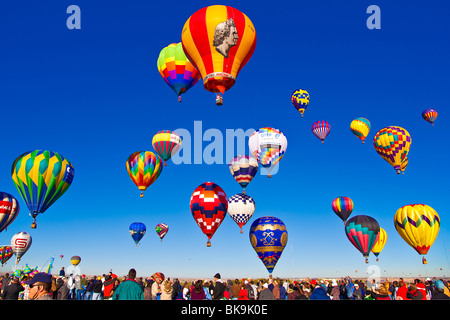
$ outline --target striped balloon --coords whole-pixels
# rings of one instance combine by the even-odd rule
[[[381,252],[383,249],[387,241],[387,235],[386,231],[382,228],[380,226],[380,235],[377,242],[376,243],[372,249],[372,253],[377,257],[376,261],[379,261],[378,257]]]
[[[204,87],[208,91],[222,94],[233,86],[239,73],[249,60],[254,52],[256,44],[256,34],[255,29],[251,21],[245,14],[234,8],[222,5],[213,5],[201,9],[194,13],[186,22],[182,30],[181,38],[184,51],[189,60],[193,63],[202,76]]]
[[[157,62],[158,71],[164,80],[178,96],[178,100],[181,102],[181,94],[186,92],[194,85],[198,82],[201,77],[198,71],[189,60],[184,53],[181,43],[173,43],[162,49],[159,55]]]
[[[158,223],[155,228],[156,232],[162,241],[162,240],[165,236],[169,230],[169,228],[167,224],[163,223]]]
[[[371,127],[371,122],[367,119],[362,117],[358,117],[351,122],[350,127],[352,133],[356,136],[364,143],[365,139],[368,135],[370,131]]]
[[[352,244],[360,251],[365,259],[366,263],[368,263],[368,258],[369,254],[376,243],[379,237],[380,229],[378,222],[374,218],[364,215],[359,215],[353,217],[346,222],[345,226],[345,230],[347,237]]]
[[[173,131],[167,130],[163,130],[158,132],[153,136],[152,143],[154,149],[164,162],[164,165],[166,165],[168,160],[175,154],[178,152],[181,147],[182,139],[178,134]]]
[[[342,196],[343,197],[338,197],[333,200],[332,203],[332,209],[336,214],[336,215],[342,219],[344,223],[346,222],[348,218],[351,214],[353,210],[353,203],[352,199],[348,197]]]
[[[306,90],[302,89],[297,89],[292,93],[291,98],[291,102],[295,108],[295,109],[299,111],[302,118],[306,108],[308,107],[310,100],[310,96],[308,92]]]
[[[19,203],[18,203],[17,199],[10,194],[5,192],[0,192],[0,232],[7,229],[8,226],[15,220],[19,213],[20,209]]]
[[[7,245],[3,246],[0,246],[0,261],[2,266],[12,257],[14,253],[12,247]]]
[[[229,164],[229,169],[231,173],[234,178],[239,184],[243,188],[243,192],[245,195],[245,189],[252,180],[256,174],[258,170],[258,162],[253,157],[246,155],[238,155],[231,160]]]
[[[73,256],[72,256],[70,260],[73,266],[75,266],[79,265],[81,261],[81,257],[79,256],[75,256],[77,255]]]
[[[153,184],[160,175],[162,171],[163,167],[161,163],[161,160],[158,155],[148,151],[138,151],[131,154],[128,158],[126,162],[126,167],[129,175],[131,179],[135,184],[141,192],[140,196],[143,197],[143,192],[152,184]]]
[[[312,131],[314,135],[322,141],[323,144],[324,142],[324,140],[328,135],[330,131],[330,126],[328,122],[323,120],[319,120],[319,121],[314,122],[311,128]]]
[[[231,196],[228,200],[228,213],[233,220],[240,228],[240,233],[243,233],[242,227],[248,222],[253,215],[255,211],[255,203],[254,199],[250,196],[242,193]]]
[[[382,129],[376,134],[373,140],[374,147],[378,154],[392,166],[393,166],[399,175],[401,169],[401,165],[407,156],[409,151],[412,140],[407,130],[403,128],[396,126],[390,126]]]
[[[434,126],[434,122],[436,119],[438,114],[436,110],[431,108],[430,109],[426,109],[422,114],[423,119],[432,124],[432,126]]]
[[[38,214],[43,213],[69,189],[74,177],[74,169],[72,164],[64,157],[56,152],[44,150],[36,150],[31,152],[27,152],[19,156],[14,162],[11,169],[13,181],[22,198],[27,205],[33,220],[31,228],[36,228],[36,218]]]
[[[268,178],[272,177],[270,173],[274,167],[283,157],[287,148],[287,140],[283,133],[279,130],[274,128],[267,127],[263,127],[253,132],[249,139],[249,148],[251,152],[254,157],[269,173]]]

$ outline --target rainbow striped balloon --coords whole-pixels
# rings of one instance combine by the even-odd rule
[[[431,108],[430,109],[426,109],[422,114],[423,119],[432,124],[432,126],[434,126],[434,122],[436,119],[438,114],[436,110]]]
[[[343,197],[338,197],[333,200],[332,203],[332,209],[336,214],[336,215],[342,219],[344,223],[346,222],[348,218],[351,214],[353,210],[353,203],[352,199],[348,197],[342,196]]]
[[[158,71],[164,80],[172,89],[177,95],[180,102],[181,102],[181,94],[186,92],[194,85],[198,82],[201,77],[198,71],[189,60],[184,53],[181,43],[173,43],[161,50],[157,62]]]
[[[356,136],[364,143],[365,138],[367,137],[369,133],[371,128],[371,124],[369,120],[365,118],[361,117],[358,117],[351,122],[350,127],[352,133]]]
[[[168,160],[175,154],[178,152],[181,147],[182,139],[178,134],[173,131],[167,130],[163,130],[158,132],[153,136],[152,143],[153,147],[156,152],[164,161],[164,165],[166,165]]]
[[[324,140],[328,135],[330,131],[330,127],[331,128],[328,122],[324,120],[320,120],[315,122],[314,122],[311,128],[312,131],[314,135],[322,141],[323,144],[324,142]]]
[[[143,197],[143,193],[151,184],[155,182],[160,175],[162,171],[163,167],[161,164],[161,160],[157,154],[156,156],[153,152],[145,151],[138,151],[131,154],[128,158],[126,162],[126,167],[129,175],[131,179],[135,184],[141,192],[140,196]]]

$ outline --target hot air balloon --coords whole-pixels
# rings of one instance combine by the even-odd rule
[[[163,130],[158,132],[153,136],[152,143],[154,149],[164,162],[164,165],[167,165],[167,161],[174,155],[178,152],[181,147],[182,139],[178,134],[173,131],[167,130]]]
[[[253,157],[246,155],[239,155],[231,160],[229,164],[229,169],[234,178],[239,184],[243,188],[243,192],[245,195],[245,189],[252,180],[256,174],[258,170],[258,162]]]
[[[283,133],[279,130],[274,128],[264,127],[252,133],[249,139],[249,148],[251,152],[254,157],[269,173],[268,177],[271,178],[271,172],[275,165],[281,160],[284,155],[287,148],[287,140]]]
[[[311,129],[314,135],[322,141],[323,144],[324,142],[324,140],[328,135],[330,131],[330,127],[331,128],[328,122],[323,120],[320,120],[313,123]]]
[[[378,240],[373,247],[371,251],[377,257],[376,261],[379,261],[378,257],[385,245],[387,240],[387,235],[386,231],[382,228],[380,226],[380,232]]]
[[[240,233],[243,233],[242,227],[249,221],[255,211],[255,203],[254,199],[250,196],[242,193],[231,196],[228,200],[228,213],[230,216],[237,224],[240,228]]]
[[[31,245],[32,241],[32,239],[31,235],[24,231],[22,231],[13,235],[12,239],[11,240],[11,246],[14,253],[16,257],[16,264],[19,262],[22,257],[27,251]]]
[[[424,110],[422,114],[423,119],[432,124],[432,126],[434,126],[434,122],[436,119],[438,114],[436,110],[431,108]]]
[[[250,242],[257,254],[260,260],[262,261],[269,273],[272,273],[287,243],[288,237],[288,233],[285,225],[282,220],[271,216],[266,216],[256,219],[251,225],[249,233]]]
[[[351,198],[343,196],[335,198],[332,202],[332,209],[336,214],[339,218],[341,218],[344,223],[346,222],[348,218],[351,214],[353,210],[353,202]]]
[[[402,173],[403,175],[404,173],[404,172],[408,164],[408,157],[405,157],[403,161],[401,163],[400,169]]]
[[[369,254],[377,241],[379,237],[380,229],[378,222],[373,218],[369,216],[363,215],[358,215],[351,218],[346,222],[345,227],[345,231],[347,236],[349,240],[362,254],[365,258],[365,262],[368,263]]]
[[[239,73],[249,60],[255,50],[256,42],[256,34],[255,29],[251,21],[245,14],[234,8],[222,5],[213,5],[201,9],[194,13],[186,22],[183,28],[181,37],[183,49],[186,55],[200,73],[203,80],[203,85],[206,90],[217,94],[216,104],[221,105],[223,102],[221,94],[230,89],[234,84]]]
[[[292,93],[291,98],[291,102],[296,109],[300,112],[302,118],[306,108],[308,107],[310,100],[310,96],[308,92],[306,90],[302,89],[297,89]]]
[[[80,261],[81,263],[81,258],[82,257],[78,256],[74,255],[76,256],[72,256],[70,262],[71,260],[72,265],[75,266],[79,265]]]
[[[169,228],[167,224],[163,223],[158,223],[155,228],[156,232],[162,241],[165,236],[169,230]]]
[[[14,253],[12,247],[7,245],[3,246],[0,246],[0,261],[2,266],[12,257]]]
[[[404,206],[397,210],[394,216],[394,225],[397,231],[404,241],[417,251],[416,252],[420,255],[425,256],[434,242],[439,232],[440,226],[440,218],[436,211],[430,206],[423,204],[413,204]]]
[[[0,232],[7,229],[8,226],[15,220],[18,215],[20,210],[20,206],[16,198],[10,194],[5,192],[0,192]]]
[[[74,170],[73,166],[68,160],[58,153],[50,151],[35,150],[31,152],[27,152],[21,155],[14,161],[11,171],[13,181],[22,198],[27,205],[33,220],[31,228],[36,228],[36,218],[38,214],[43,213],[69,189],[74,177]]]
[[[172,43],[161,50],[157,62],[158,71],[164,80],[178,96],[178,101],[181,102],[181,94],[186,92],[199,81],[201,77],[198,71],[189,60],[184,53],[181,43]]]
[[[145,151],[138,151],[131,154],[128,158],[126,163],[126,167],[129,175],[131,179],[135,184],[141,192],[140,196],[143,197],[143,193],[151,184],[155,182],[160,175],[162,171],[163,167],[161,164],[161,160],[157,154],[156,156],[153,152]]]
[[[222,188],[213,182],[205,182],[196,188],[192,194],[190,201],[190,208],[194,219],[204,234],[208,237],[207,246],[211,246],[210,240],[222,222],[226,215],[228,208],[228,200],[226,195]]]
[[[129,227],[129,232],[135,243],[137,248],[139,242],[145,234],[146,232],[146,227],[144,223],[138,222],[133,222]]]
[[[364,143],[365,139],[368,135],[370,131],[371,127],[371,122],[367,119],[362,117],[358,117],[351,122],[350,127],[352,133],[357,137]]]
[[[401,165],[402,161],[406,158],[409,151],[410,147],[412,141],[408,131],[400,127],[394,126],[390,126],[384,128],[377,132],[373,140],[374,147],[378,154],[390,164],[397,172],[398,175],[401,170]]]

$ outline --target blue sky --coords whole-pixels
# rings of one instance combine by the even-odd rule
[[[33,244],[20,263],[41,268],[54,255],[54,274],[63,266],[67,268],[73,255],[81,256],[81,272],[88,274],[102,274],[111,270],[124,275],[133,266],[141,277],[159,271],[169,276],[211,278],[218,271],[225,277],[266,277],[268,273],[250,245],[248,231],[252,221],[261,216],[272,215],[283,220],[289,232],[288,243],[273,273],[279,277],[366,276],[369,266],[378,266],[383,276],[449,275],[450,235],[446,195],[449,189],[447,110],[449,100],[448,75],[450,70],[447,16],[449,5],[441,1],[348,1],[283,1],[277,7],[273,2],[241,1],[222,2],[243,11],[253,22],[258,38],[255,52],[238,77],[235,86],[225,93],[223,107],[215,106],[213,94],[204,90],[200,82],[184,95],[182,104],[158,74],[156,63],[160,50],[172,42],[181,42],[181,28],[192,13],[206,6],[220,3],[208,1],[135,2],[93,1],[77,0],[3,4],[1,16],[0,104],[2,108],[3,152],[0,158],[0,190],[13,194],[21,203],[21,212],[11,226],[0,234],[1,244],[8,244],[15,232],[26,231],[33,236]],[[210,180],[221,186],[229,197],[242,191],[228,170],[229,159],[223,159],[223,164],[168,164],[157,181],[140,197],[125,168],[126,158],[136,150],[152,150],[152,136],[159,130],[187,129],[193,134],[195,121],[201,121],[203,130],[218,129],[224,136],[227,129],[256,129],[267,126],[280,129],[288,138],[288,147],[277,174],[271,178],[258,174],[246,189],[256,202],[255,214],[240,235],[238,225],[228,216],[213,237],[211,248],[206,247],[206,238],[195,223],[189,208],[190,197],[196,186]],[[67,193],[37,219],[38,229],[30,229],[31,218],[11,179],[11,164],[23,151],[45,148],[63,154],[75,167],[74,181]],[[353,215],[366,214],[374,217],[387,232],[389,239],[377,263],[372,255],[368,265],[345,236],[343,223],[331,209],[331,201],[342,194],[354,200]],[[437,211],[442,221],[440,232],[428,255],[428,265],[422,265],[420,256],[399,237],[393,225],[394,214],[402,205],[425,202]],[[390,124],[405,127],[413,137],[406,174],[400,175],[374,151],[372,140],[377,131]],[[373,128],[363,145],[349,130],[350,121],[359,116],[370,119]],[[290,103],[290,95],[297,88],[307,89],[312,99],[303,119]],[[73,3],[81,8],[81,31],[66,28],[67,7]],[[374,3],[381,8],[381,30],[368,30],[366,8]],[[312,122],[323,119],[330,123],[331,131],[323,145],[310,131]],[[136,220],[147,224],[147,232],[137,249],[128,232],[129,225]],[[440,113],[434,127],[421,118],[422,110],[433,106]],[[161,243],[153,227],[161,221],[169,224],[169,232]],[[0,271],[11,270],[13,263],[11,259]],[[211,142],[203,141],[203,149]]]

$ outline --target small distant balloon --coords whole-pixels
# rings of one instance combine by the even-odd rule
[[[431,108],[424,110],[422,114],[423,119],[432,124],[432,126],[434,126],[434,122],[436,119],[438,114],[436,110]]]
[[[353,210],[353,202],[351,198],[343,196],[335,198],[332,202],[332,209],[341,220],[345,223],[351,214]]]
[[[364,143],[365,139],[368,135],[370,131],[371,127],[371,122],[367,119],[362,117],[358,117],[351,122],[350,127],[352,133],[357,137]]]
[[[412,141],[411,137],[406,129],[396,126],[390,126],[384,128],[377,132],[373,140],[374,147],[377,153],[395,169],[398,175],[401,171],[401,165],[405,158],[407,157]]]
[[[299,111],[302,118],[305,111],[309,104],[310,100],[310,95],[306,90],[302,89],[297,89],[292,93],[291,98],[291,102],[297,111]]]
[[[314,122],[311,128],[311,130],[316,137],[319,138],[323,144],[326,137],[327,137],[329,133],[331,128],[328,122],[324,120],[320,120],[315,122]]]
[[[30,247],[32,243],[32,239],[31,235],[24,231],[22,231],[15,234],[14,234],[11,240],[11,246],[14,253],[16,257],[16,264],[19,262],[23,255],[27,252]]]
[[[245,194],[245,189],[255,176],[258,171],[258,163],[254,157],[246,155],[238,155],[231,160],[229,164],[229,169],[232,175],[242,188]]]
[[[81,257],[79,256],[72,256],[70,262],[71,260],[72,265],[75,266],[79,265],[81,261]]]
[[[169,230],[169,228],[167,224],[163,223],[160,223],[156,225],[155,229],[158,236],[160,237],[161,241],[162,241],[164,237],[165,237]]]
[[[243,233],[242,227],[248,222],[253,215],[255,211],[255,203],[254,199],[250,196],[246,194],[241,193],[232,196],[228,200],[228,213],[233,220],[238,225],[240,229],[240,233]]]
[[[129,227],[129,232],[136,245],[137,246],[140,241],[145,234],[146,232],[146,227],[144,223],[140,222],[133,222]]]

